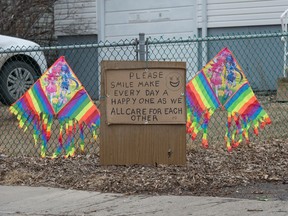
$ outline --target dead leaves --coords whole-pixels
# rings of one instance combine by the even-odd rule
[[[44,186],[69,188],[107,192],[112,192],[130,194],[140,193],[151,194],[197,195],[227,196],[248,196],[247,191],[242,193],[237,188],[253,184],[268,183],[279,183],[288,190],[287,182],[288,178],[288,140],[273,139],[260,143],[253,143],[250,147],[243,145],[231,153],[228,153],[224,150],[211,147],[208,151],[197,147],[187,151],[187,166],[169,166],[165,165],[151,166],[143,166],[139,165],[129,166],[100,166],[98,156],[94,155],[82,155],[74,158],[64,159],[59,158],[54,160],[47,159],[20,157],[0,157],[0,184]],[[265,192],[265,188],[254,188],[250,192],[257,191]],[[234,195],[233,191],[239,191]]]

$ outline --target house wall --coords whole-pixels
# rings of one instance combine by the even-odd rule
[[[139,36],[137,35],[142,32],[146,34],[146,36],[157,37],[163,36],[164,38],[175,37],[173,36],[182,37],[193,36],[196,32],[196,0],[156,0],[158,1],[150,0],[143,1],[127,0],[123,1],[115,0],[102,0],[104,12],[104,27],[100,30],[104,31],[102,40],[117,41],[121,39],[132,39]]]
[[[270,90],[273,91],[277,89],[277,85],[278,78],[282,77],[283,71],[283,43],[280,38],[270,37],[262,37],[264,38],[229,40],[217,40],[208,42],[208,60],[212,59],[223,47],[228,47],[232,51],[250,83],[254,91],[266,91]],[[268,30],[272,32],[278,32],[282,29],[280,25],[267,25],[265,26],[235,27],[221,28],[212,28],[208,30],[208,36],[225,35],[233,33],[237,34],[262,33]],[[268,54],[267,50],[271,50]]]
[[[99,83],[98,60],[98,48],[83,48],[75,50],[76,49],[62,49],[58,50],[59,56],[64,55],[67,61],[78,78],[84,86],[90,96],[93,100],[97,100],[99,96],[99,87],[100,83]],[[85,44],[93,43],[97,43],[97,35],[84,35],[76,36],[74,35],[70,36],[64,35],[66,36],[58,36],[58,43],[61,45]]]
[[[160,0],[156,1],[150,0],[145,1],[127,0],[123,1],[115,0],[58,0],[55,4],[54,12],[56,36],[60,35],[85,34],[102,34],[104,37],[99,40],[109,39],[114,41],[125,38],[132,38],[140,32],[144,32],[153,37],[163,36],[172,37],[176,35],[180,37],[190,36],[196,34],[196,28],[202,28],[202,0]],[[280,24],[280,16],[288,6],[288,0],[207,0],[207,28],[249,26],[274,25]],[[97,21],[97,12],[101,13]],[[99,25],[102,21],[103,26]]]
[[[55,36],[72,35],[90,35],[97,34],[96,15],[97,8],[96,5],[96,0],[57,0],[55,3],[54,8]]]
[[[97,11],[96,0],[57,0],[54,6],[54,16],[55,34],[58,40],[58,44],[62,45],[98,43],[98,34],[96,20]],[[71,49],[67,49],[59,50],[58,55],[64,55],[75,73],[84,86],[91,97],[96,100],[99,96],[99,84],[98,61],[98,52],[96,48],[91,48],[87,49],[83,48],[76,51]],[[82,64],[78,64],[80,60]]]
[[[280,16],[288,7],[288,1],[286,0],[227,0],[207,0],[207,28],[226,27],[248,26],[252,26],[271,25],[280,24]],[[200,29],[202,25],[202,13],[201,9],[202,4],[202,0],[197,0],[197,25]]]
[[[156,1],[150,0],[143,1],[137,0],[58,0],[55,6],[55,23],[56,35],[98,35],[98,41],[103,41],[107,40],[111,42],[121,40],[138,38],[138,34],[143,32],[147,37],[158,38],[162,35],[164,38],[181,37],[186,38],[189,36],[197,35],[197,29],[201,31],[203,28],[207,28],[207,36],[216,35],[240,33],[240,34],[252,32],[277,31],[281,31],[280,20],[280,16],[288,7],[288,0],[206,0],[207,4],[207,11],[203,13],[203,0],[160,0]],[[238,56],[245,72],[252,86],[256,90],[275,90],[277,86],[276,80],[280,76],[283,67],[282,62],[277,61],[273,55],[266,61],[264,57],[261,57],[261,51],[257,50],[256,47],[267,46],[268,40],[263,39],[254,44],[250,40],[249,50],[248,54],[255,59],[255,63],[252,67]],[[201,66],[203,62],[207,62],[215,53],[215,43],[218,43],[219,51],[226,43],[212,42],[207,45],[207,52],[204,48],[197,56],[197,51],[190,52],[195,54],[194,59],[203,59],[197,67]],[[162,58],[179,61],[184,59],[175,54],[171,57],[166,55],[164,51],[157,54]],[[273,44],[273,49],[282,52],[284,46],[279,40]],[[232,51],[237,53],[237,43],[228,46]],[[157,59],[158,57],[151,54],[150,57]],[[255,71],[259,76],[253,77]],[[268,81],[272,79],[276,81],[272,83]],[[207,17],[202,17],[205,13]],[[202,24],[207,21],[206,25]]]
[[[280,16],[288,7],[288,0],[240,0],[236,1],[232,0],[207,0],[207,11],[206,15],[207,25],[207,36],[227,35],[272,32],[277,32],[281,31],[281,23]],[[264,38],[262,39],[244,40],[232,41],[216,41],[208,43],[207,56],[207,60],[210,60],[218,51],[224,47],[228,47],[235,54],[237,59],[248,79],[253,89],[257,91],[277,90],[277,79],[282,76],[283,64],[282,58],[279,60],[279,52],[282,57],[283,49],[283,44],[281,41],[274,38]],[[202,0],[197,0],[197,25],[201,36],[202,20]],[[267,56],[267,54],[261,51],[262,47],[271,47],[271,55]],[[242,46],[246,47],[245,52],[244,56]]]

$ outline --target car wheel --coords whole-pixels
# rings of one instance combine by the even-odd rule
[[[12,61],[5,65],[0,73],[0,81],[1,91],[2,97],[0,97],[2,103],[7,104],[5,105],[10,105],[13,103],[23,95],[37,79],[37,74],[34,68],[27,63],[20,61]]]

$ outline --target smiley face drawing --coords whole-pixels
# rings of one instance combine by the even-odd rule
[[[183,88],[183,80],[182,76],[178,73],[174,72],[169,73],[166,77],[166,86],[169,90],[176,91],[180,89],[182,86]]]

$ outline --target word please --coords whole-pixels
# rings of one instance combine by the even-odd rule
[[[163,78],[163,73],[161,70],[160,72],[156,71],[152,72],[147,72],[145,71],[141,73],[134,72],[130,72],[129,74],[129,78],[132,79],[154,79],[161,78],[159,79]]]

